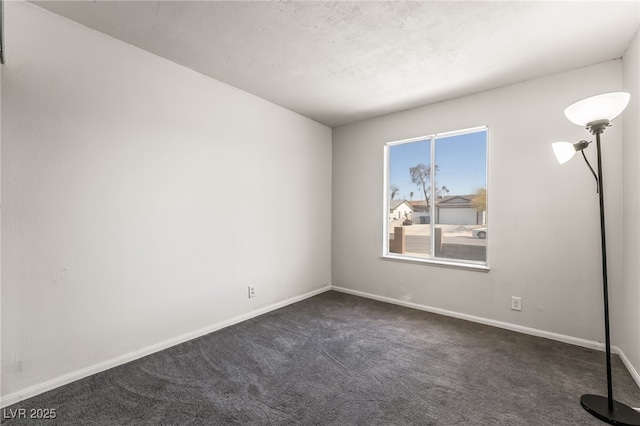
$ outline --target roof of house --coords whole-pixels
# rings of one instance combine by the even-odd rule
[[[400,205],[405,204],[410,208],[413,209],[409,201],[405,200],[391,200],[389,204],[390,209],[393,210],[397,209]]]
[[[471,207],[471,200],[473,199],[473,195],[451,195],[453,196],[448,196],[438,199],[435,204],[440,207]]]

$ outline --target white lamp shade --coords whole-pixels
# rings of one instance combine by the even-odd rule
[[[565,109],[565,116],[572,122],[581,126],[585,126],[590,123],[601,120],[607,120],[611,121],[624,111],[630,99],[629,93],[623,92],[614,92],[594,96],[584,99],[573,104]]]
[[[573,144],[568,142],[556,142],[552,144],[553,150],[558,162],[561,164],[563,164],[571,159],[575,155],[576,151]]]

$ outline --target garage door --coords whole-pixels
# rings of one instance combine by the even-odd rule
[[[477,224],[477,213],[475,209],[471,208],[439,208],[439,224],[458,224],[462,225],[469,224]]]

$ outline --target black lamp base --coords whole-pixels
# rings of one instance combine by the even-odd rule
[[[613,410],[609,409],[607,397],[589,394],[581,396],[581,404],[585,410],[601,420],[613,425],[632,426],[640,426],[640,413],[632,408],[624,404],[614,400],[613,403]]]

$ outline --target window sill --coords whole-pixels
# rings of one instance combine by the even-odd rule
[[[381,255],[382,260],[403,262],[437,266],[444,267],[482,272],[489,272],[490,270],[489,266],[482,264],[464,263],[452,261],[448,261],[439,259],[429,259],[407,256],[406,255],[402,256],[391,254]]]

